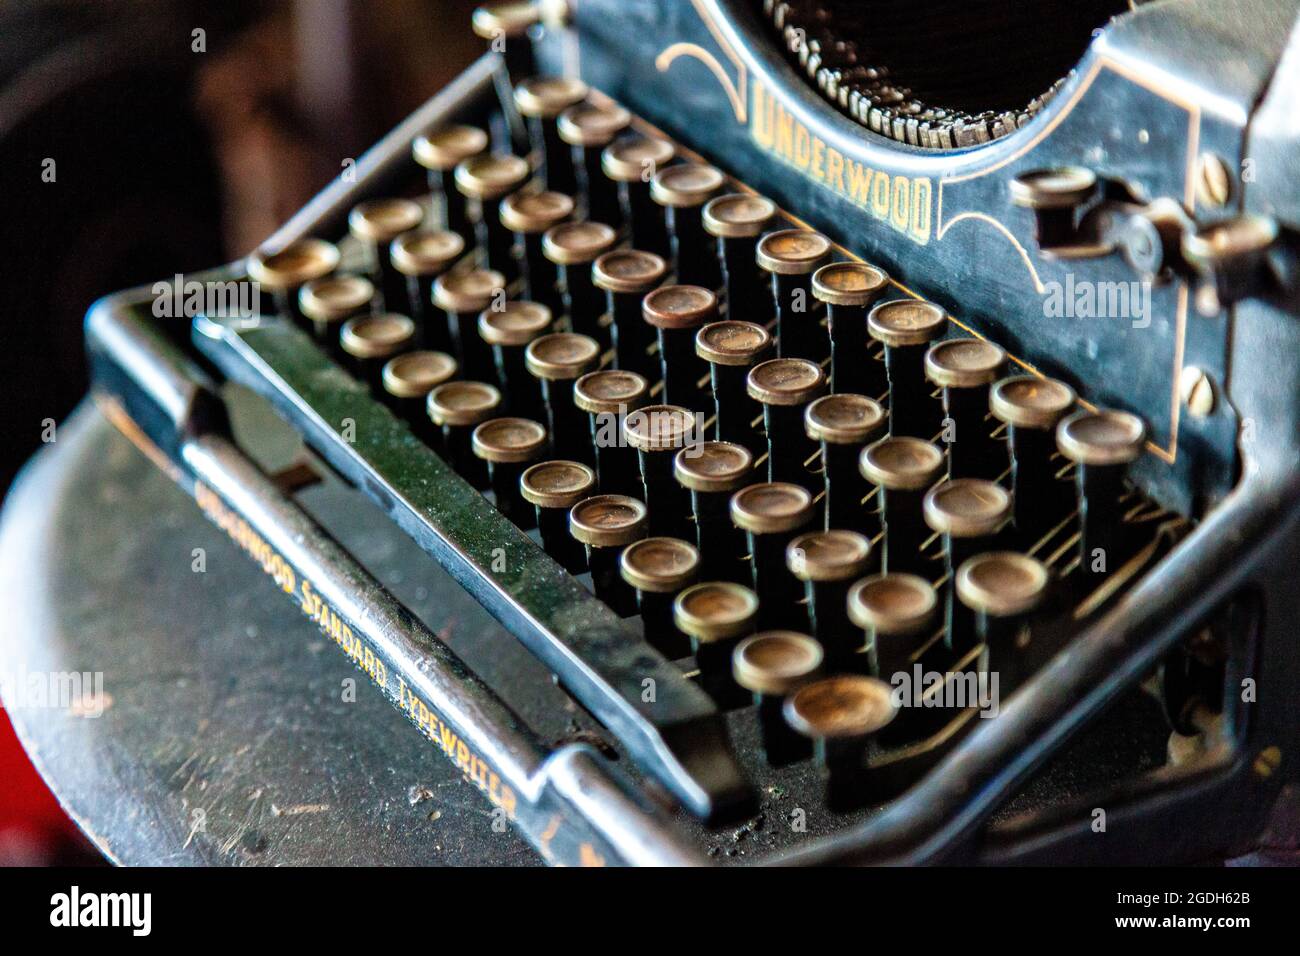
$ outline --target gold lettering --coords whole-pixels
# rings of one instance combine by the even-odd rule
[[[296,595],[300,610],[315,621],[323,634],[331,638],[382,688],[387,689],[387,667],[374,650],[346,625],[339,614],[325,601],[305,576],[299,585],[297,571],[238,514],[227,507],[224,501],[202,482],[195,481],[194,500],[202,512],[243,550],[289,595]],[[515,819],[518,798],[485,761],[440,720],[437,713],[415,694],[398,675],[397,706],[414,720],[421,729],[492,802],[505,810],[509,819]]]
[[[759,145],[766,149],[771,149],[774,138],[774,100],[766,95],[765,91],[761,84],[754,84],[754,98],[753,113],[754,117],[753,134]]]
[[[833,148],[828,148],[826,164],[827,180],[838,192],[845,192],[843,176],[844,159],[841,153]]]
[[[913,194],[911,206],[912,213],[910,227],[910,234],[918,242],[922,244],[928,243],[931,225],[931,181],[927,178],[917,178],[912,182]]]
[[[850,159],[848,163],[849,169],[849,186],[848,193],[850,198],[857,204],[865,207],[868,203],[871,177],[871,170]]]
[[[909,223],[908,207],[910,199],[910,182],[908,178],[900,175],[894,177],[892,202],[891,225],[900,232],[906,231]]]
[[[876,171],[873,175],[872,192],[872,214],[878,219],[887,220],[890,208],[890,178],[887,174]]]
[[[810,131],[802,123],[798,123],[795,128],[794,153],[794,162],[800,169],[805,169],[809,166],[811,157]]]
[[[784,109],[778,106],[778,120],[776,150],[778,154],[788,160],[793,161],[794,153],[794,120]]]
[[[753,86],[750,134],[758,145],[861,208],[874,218],[887,224],[919,244],[927,244],[930,237],[932,219],[933,183],[928,177],[909,177],[873,169],[847,156],[828,144],[795,118],[763,84],[755,82]]]

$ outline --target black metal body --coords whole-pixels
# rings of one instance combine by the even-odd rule
[[[1214,317],[1195,316],[1181,282],[1152,289],[1149,326],[1100,329],[1084,321],[1043,319],[1043,288],[1065,272],[1036,252],[1031,215],[1008,204],[1006,180],[1023,169],[1080,161],[1124,179],[1149,197],[1171,195],[1196,206],[1188,158],[1198,148],[1259,159],[1259,176],[1234,197],[1233,209],[1259,209],[1293,228],[1300,220],[1294,139],[1286,133],[1300,79],[1300,42],[1291,36],[1292,4],[1245,3],[1231,18],[1199,2],[1143,8],[1109,26],[1053,103],[1025,128],[987,147],[939,155],[876,141],[822,103],[787,66],[747,5],[737,3],[584,0],[573,5],[576,44],[548,34],[537,51],[552,72],[573,71],[895,277],[900,292],[922,293],[954,311],[958,323],[1005,344],[1016,360],[1067,380],[1089,401],[1134,409],[1150,423],[1152,446],[1135,475],[1156,501],[1197,520],[1194,530],[1059,648],[1054,645],[994,721],[960,720],[943,744],[913,757],[917,768],[885,808],[782,846],[770,859],[790,863],[1188,861],[1241,852],[1254,847],[1283,784],[1296,778],[1300,668],[1293,629],[1300,601],[1287,572],[1300,558],[1300,303],[1294,298],[1249,299]],[[277,320],[230,323],[199,319],[194,330],[199,351],[223,375],[266,397],[326,462],[377,503],[554,671],[570,694],[605,724],[640,775],[642,796],[662,788],[698,817],[724,818],[747,806],[747,788],[726,741],[725,720],[706,694],[556,565],[296,330]],[[568,747],[548,757],[507,708],[228,443],[220,401],[205,374],[148,327],[143,289],[96,304],[86,323],[97,393],[214,519],[245,522],[349,629],[388,694],[436,741],[431,718],[452,729],[484,767],[466,776],[509,784],[520,831],[557,861],[690,863],[703,839],[696,824],[665,820],[611,764],[588,751]],[[1202,760],[1130,776],[1100,793],[1057,788],[1050,800],[1000,809],[1193,635],[1212,621],[1228,634],[1221,721]],[[434,122],[474,118],[491,108],[494,62],[486,58],[362,157],[354,184],[334,183],[267,243],[340,233],[349,207],[410,175],[409,141]],[[1179,414],[1178,367],[1194,363],[1212,375],[1222,391],[1214,412],[1200,420]],[[864,198],[845,195],[812,158],[832,150],[870,179]],[[1070,266],[1095,281],[1132,278],[1114,255]],[[1113,141],[1116,112],[1140,118],[1146,141]],[[783,159],[776,138],[783,119],[808,152]],[[1106,807],[1109,834],[1100,840],[1091,827],[1093,807]],[[505,548],[510,572],[493,571],[493,548]],[[877,181],[889,192],[883,216],[872,204]],[[358,424],[354,442],[341,437],[344,417]],[[1239,690],[1248,677],[1259,691],[1248,703]],[[1205,71],[1215,61],[1236,63],[1233,71]],[[241,277],[239,263],[211,277]]]

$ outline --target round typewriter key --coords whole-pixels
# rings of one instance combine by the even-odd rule
[[[451,124],[436,128],[418,137],[412,145],[413,156],[417,163],[427,170],[428,184],[435,197],[435,205],[441,206],[441,220],[444,228],[468,241],[474,239],[464,195],[455,187],[454,176],[455,167],[465,160],[482,153],[488,148],[489,138],[486,132],[473,126]]]
[[[768,472],[770,481],[791,481],[802,485],[815,495],[820,492],[823,480],[808,467],[818,453],[818,447],[808,435],[804,426],[805,407],[826,392],[826,376],[818,364],[807,359],[777,358],[758,364],[750,370],[747,381],[748,396],[762,405],[768,448]]]
[[[812,275],[830,258],[831,246],[825,237],[809,230],[789,229],[766,234],[756,245],[756,258],[759,268],[770,274],[777,315],[778,354],[782,357],[798,358],[820,361],[829,353],[829,341],[820,326],[821,315],[812,292]]]
[[[600,495],[579,502],[570,510],[570,531],[573,537],[585,545],[595,595],[623,618],[637,614],[636,591],[622,578],[618,559],[623,548],[646,535],[647,507],[635,498],[615,495]]]
[[[416,201],[400,198],[386,198],[362,202],[352,209],[348,218],[349,231],[365,250],[371,272],[382,295],[384,307],[391,312],[409,312],[410,304],[408,300],[405,277],[395,269],[388,255],[390,243],[401,234],[417,229],[424,219],[424,209]]]
[[[565,109],[558,119],[559,137],[569,145],[577,175],[579,193],[586,197],[588,217],[597,222],[621,227],[622,219],[617,184],[604,174],[602,167],[602,152],[630,123],[630,112],[616,104],[601,105],[582,103]]]
[[[333,275],[324,278],[312,280],[301,287],[298,294],[298,307],[300,312],[310,323],[316,340],[331,356],[340,357],[339,329],[343,321],[370,311],[374,296],[374,286],[368,279],[359,276]]]
[[[617,184],[623,216],[630,228],[632,246],[667,258],[671,253],[664,210],[651,198],[650,183],[659,170],[668,167],[675,157],[674,147],[667,140],[637,136],[618,139],[602,152],[602,168],[606,176]]]
[[[527,529],[533,526],[536,518],[533,509],[523,497],[520,485],[521,476],[525,469],[544,454],[547,443],[547,431],[540,423],[524,418],[507,417],[488,420],[477,426],[472,433],[472,452],[487,463],[490,487],[494,493],[497,508],[510,520],[521,528]]]
[[[750,369],[768,355],[772,339],[766,329],[755,323],[729,320],[709,324],[700,329],[696,336],[696,354],[708,363],[715,406],[715,426],[718,439],[744,445],[757,454],[766,449],[766,439],[755,430],[753,423],[761,414],[761,409],[748,395],[747,382]]]
[[[679,484],[690,492],[697,546],[702,556],[704,577],[746,583],[752,578],[746,561],[748,552],[744,535],[730,520],[730,495],[753,480],[753,455],[743,446],[729,442],[706,441],[679,451],[674,460],[674,474]]]
[[[825,492],[826,528],[842,528],[863,532],[873,536],[880,531],[879,517],[875,510],[874,489],[859,471],[858,460],[862,446],[882,435],[886,422],[885,412],[877,402],[865,396],[843,392],[816,399],[805,410],[804,425],[807,436],[820,444]]]
[[[973,338],[956,338],[932,344],[926,355],[925,368],[928,380],[942,389],[942,400],[947,422],[943,431],[948,443],[949,473],[954,478],[974,477],[996,480],[1004,470],[1006,456],[999,442],[992,437],[988,419],[990,385],[1000,377],[1007,357],[1003,349],[989,342]]]
[[[456,374],[458,365],[450,355],[436,351],[417,351],[405,353],[389,360],[383,367],[382,378],[384,390],[394,411],[410,425],[414,433],[435,450],[441,449],[441,431],[434,426],[427,413],[427,396],[431,390],[449,380]]]
[[[869,540],[855,531],[828,530],[801,534],[791,541],[786,550],[787,566],[793,576],[803,582],[812,624],[812,633],[823,647],[830,670],[850,671],[868,666],[863,650],[864,644],[858,629],[851,626],[847,612],[847,599],[850,585],[871,569],[873,557]]]
[[[540,303],[524,301],[509,301],[499,310],[488,309],[480,314],[478,320],[478,334],[491,349],[498,379],[503,389],[505,407],[517,414],[535,413],[542,408],[542,393],[539,383],[528,371],[525,358],[526,346],[551,328],[552,311]]]
[[[994,417],[1006,424],[1011,465],[1011,481],[1015,527],[1023,542],[1030,545],[1057,524],[1074,506],[1074,492],[1067,483],[1056,479],[1058,465],[1052,460],[1056,450],[1055,430],[1058,423],[1074,406],[1076,395],[1069,386],[1056,380],[1031,376],[1017,376],[997,381],[990,393],[990,408]]]
[[[569,195],[576,193],[577,185],[573,157],[568,144],[561,138],[558,127],[558,118],[563,111],[584,101],[588,94],[588,86],[576,77],[535,77],[524,80],[515,87],[514,94],[516,106],[525,119],[533,149],[544,157],[544,163],[539,171],[548,189]]]
[[[929,562],[922,551],[922,545],[929,536],[923,516],[923,499],[926,489],[941,477],[944,465],[943,454],[936,445],[909,436],[890,436],[871,444],[861,452],[859,463],[861,474],[876,487],[885,535],[885,546],[882,565],[888,572],[907,572],[925,575],[930,571]]]
[[[931,635],[937,622],[938,596],[932,585],[918,575],[891,573],[864,578],[850,588],[847,601],[848,617],[864,631],[872,675],[890,684],[898,674],[911,674],[917,656]],[[916,686],[911,704],[919,704],[922,687]]]
[[[635,589],[647,641],[671,661],[690,655],[690,642],[688,636],[678,628],[674,620],[673,607],[675,596],[697,579],[699,567],[699,554],[693,545],[676,538],[656,537],[639,540],[624,548],[620,557],[620,572],[625,582]]]
[[[271,291],[277,314],[304,325],[306,321],[298,306],[298,292],[306,283],[328,276],[338,267],[340,259],[339,249],[332,244],[318,239],[308,238],[294,241],[277,251],[257,250],[248,257],[246,265],[249,277],[255,282]]]
[[[623,441],[623,423],[627,414],[643,406],[648,399],[649,385],[646,379],[637,373],[623,370],[609,369],[585,374],[574,383],[574,403],[588,415],[589,429],[596,462],[600,490],[604,493],[638,496],[644,493],[636,449]]]
[[[699,433],[695,416],[689,409],[671,405],[648,405],[629,413],[623,422],[623,436],[628,445],[636,449],[645,493],[644,499],[649,512],[649,524],[652,534],[676,537],[695,538],[689,519],[690,509],[686,494],[674,478],[674,455],[683,448],[688,455],[695,454],[702,437]]]
[[[883,271],[866,263],[839,262],[822,266],[813,275],[811,288],[813,295],[827,306],[827,320],[831,350],[831,391],[836,392],[858,392],[875,397],[883,396],[889,388],[884,364],[871,356],[867,327],[867,311],[888,289],[888,275]]]
[[[1050,578],[1047,568],[1037,559],[1014,552],[988,552],[969,559],[959,567],[956,578],[956,592],[959,599],[976,617],[976,638],[985,646],[981,670],[997,676],[1000,693],[1009,694],[1029,676],[1028,649],[1032,638],[1031,618],[1047,597]]]
[[[436,387],[428,394],[427,407],[430,419],[442,431],[442,447],[450,463],[462,477],[478,490],[485,490],[488,486],[488,475],[484,462],[474,455],[472,449],[473,427],[499,414],[501,395],[494,386],[478,381],[450,381]]]
[[[756,249],[760,235],[768,229],[777,212],[775,204],[762,196],[740,193],[715,197],[704,207],[702,218],[704,229],[716,238],[725,286],[728,315],[733,319],[765,324],[774,317],[774,305],[766,283],[757,266]]]
[[[501,273],[492,270],[474,269],[444,273],[436,279],[433,286],[432,303],[447,315],[451,341],[463,374],[473,380],[492,381],[496,378],[494,363],[490,348],[478,333],[478,315],[498,303],[504,303],[506,279]]]
[[[571,508],[580,501],[591,496],[595,489],[595,474],[587,465],[572,461],[552,460],[530,466],[521,474],[520,491],[524,499],[535,506],[536,521],[544,549],[551,557],[572,574],[582,573],[587,567],[584,545],[569,533],[569,513]]]
[[[643,299],[642,310],[645,321],[656,329],[664,387],[664,396],[667,401],[695,410],[705,409],[706,399],[701,383],[708,378],[709,368],[696,354],[695,341],[697,330],[702,326],[717,319],[718,305],[716,295],[704,287],[688,285],[663,286],[648,293]]]
[[[889,390],[890,434],[930,439],[938,432],[942,409],[934,399],[925,375],[925,357],[929,344],[940,337],[946,328],[947,320],[943,309],[932,303],[917,300],[905,299],[881,303],[872,308],[868,316],[868,330],[872,338],[883,343]]]
[[[825,777],[827,809],[838,812],[857,809],[870,799],[869,778],[866,763],[878,734],[895,719],[898,710],[891,686],[875,678],[855,675],[830,677],[807,684],[795,691],[785,702],[784,713],[786,720],[795,731],[813,742],[814,755]]]
[[[1015,205],[1033,210],[1036,218],[1036,236],[1040,247],[1044,249],[1075,243],[1074,210],[1089,201],[1097,191],[1097,175],[1089,169],[1077,165],[1029,171],[1017,176],[1009,183],[1011,200]]]
[[[733,652],[732,666],[734,679],[742,687],[751,692],[757,708],[763,750],[768,763],[776,767],[785,766],[810,756],[813,750],[809,741],[792,730],[785,720],[783,711],[785,700],[801,686],[814,679],[822,665],[823,653],[821,646],[806,634],[785,630],[771,630],[741,640]]]
[[[345,321],[340,332],[340,343],[357,377],[377,391],[382,391],[382,370],[385,363],[398,354],[409,350],[415,342],[415,326],[410,317],[389,313],[359,316]]]
[[[736,492],[731,499],[730,508],[732,523],[745,532],[750,556],[753,589],[761,596],[760,623],[766,627],[784,626],[806,628],[808,623],[799,581],[788,572],[785,563],[786,548],[796,535],[810,526],[814,516],[813,498],[807,490],[797,484],[770,482],[750,485]]]
[[[424,345],[446,351],[454,351],[445,311],[434,306],[432,298],[433,283],[439,275],[445,273],[464,252],[466,241],[456,232],[419,230],[403,234],[392,241],[389,248],[389,257],[394,268],[405,277],[412,318],[416,321]]]
[[[750,701],[750,693],[736,683],[732,673],[732,659],[736,645],[754,631],[759,603],[757,596],[748,588],[732,582],[709,582],[691,586],[676,596],[673,609],[674,619],[678,629],[689,638],[700,674],[701,685],[721,708],[742,707]]]
[[[592,274],[592,262],[614,247],[618,235],[612,227],[601,222],[581,221],[560,224],[548,230],[543,237],[543,253],[558,269],[564,304],[572,331],[591,336],[607,348],[611,343],[610,333],[600,324],[605,308],[605,292],[594,285]]]
[[[518,238],[518,245],[523,251],[525,286],[528,298],[546,305],[558,313],[563,307],[557,287],[557,272],[555,264],[543,254],[543,233],[571,216],[574,210],[574,202],[569,196],[556,192],[517,192],[506,197],[499,206],[502,223]]]
[[[539,382],[553,444],[557,454],[592,465],[595,461],[589,438],[589,424],[583,411],[575,404],[574,382],[585,373],[593,370],[599,362],[600,350],[598,343],[589,337],[571,333],[552,333],[533,340],[526,348],[525,360],[528,371]]]
[[[930,489],[925,496],[923,508],[926,521],[931,530],[943,536],[945,567],[950,582],[954,580],[955,569],[967,559],[989,549],[1010,518],[1011,512],[1010,495],[998,484],[983,479],[959,478],[941,482]],[[952,586],[947,589],[945,610],[946,640],[949,647],[959,652],[967,651],[975,642],[973,616],[955,600]]]
[[[513,236],[500,220],[500,206],[503,198],[523,186],[530,176],[529,163],[524,159],[510,154],[484,153],[466,160],[456,167],[454,178],[458,190],[477,204],[477,212],[471,207],[471,215],[474,220],[476,244],[484,250],[487,267],[511,279],[518,275],[518,269],[513,252]]]
[[[667,272],[667,264],[659,255],[632,249],[620,249],[603,254],[592,264],[592,277],[595,285],[606,292],[616,367],[638,372],[649,379],[658,376],[658,364],[650,352],[654,337],[650,327],[644,322],[641,312],[641,299],[661,283]]]
[[[1129,537],[1123,524],[1118,502],[1124,491],[1126,466],[1140,455],[1145,445],[1146,429],[1141,419],[1127,412],[1112,410],[1080,410],[1060,421],[1055,435],[1060,453],[1076,464],[1075,478],[1080,531],[1078,556],[1081,574],[1099,577],[1120,566],[1129,545]]]
[[[542,6],[535,2],[502,2],[477,7],[473,13],[472,26],[475,34],[489,43],[489,49],[500,54],[506,68],[506,75],[512,84],[517,84],[534,73],[535,61],[530,33],[542,20]]]
[[[664,208],[677,280],[682,283],[716,289],[721,285],[721,269],[715,241],[705,232],[702,217],[704,204],[721,189],[724,181],[721,173],[711,166],[689,163],[661,169],[651,181],[651,198]]]

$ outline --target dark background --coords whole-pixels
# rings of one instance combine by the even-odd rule
[[[81,324],[87,307],[101,294],[230,261],[251,249],[383,133],[483,52],[469,27],[471,0],[1,0],[0,9],[0,333],[0,494],[40,445],[45,420],[61,421],[87,391]],[[0,863],[90,862],[94,857],[31,769],[0,710]],[[52,159],[54,182],[42,179]]]

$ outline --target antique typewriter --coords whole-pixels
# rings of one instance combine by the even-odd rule
[[[286,593],[286,614],[307,613],[501,816],[553,864],[1201,861],[1245,854],[1267,842],[1277,812],[1295,803],[1300,534],[1300,312],[1296,301],[1298,5],[1284,0],[1042,3],[869,0],[575,0],[486,6],[472,19],[486,55],[375,146],[247,259],[186,280],[256,299],[251,308],[210,308],[183,328],[153,318],[150,288],[99,301],[86,320],[98,403]],[[241,448],[224,400],[232,384],[257,394],[300,434],[315,461],[383,511],[544,666],[540,681],[485,680],[388,592],[295,500],[294,483],[266,473]],[[592,729],[557,743],[520,714],[543,691]]]

